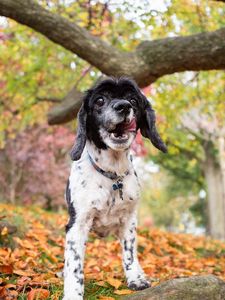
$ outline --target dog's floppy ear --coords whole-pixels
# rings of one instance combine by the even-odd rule
[[[71,151],[70,155],[72,160],[75,161],[80,159],[82,153],[86,143],[86,127],[87,113],[84,106],[84,101],[78,113],[78,125],[75,143]]]
[[[144,137],[149,138],[153,145],[160,150],[165,153],[167,152],[167,148],[166,146],[159,135],[159,133],[157,131],[155,124],[156,119],[154,110],[152,108],[150,103],[144,95],[143,96],[144,104],[144,108],[142,111],[140,127],[141,133]]]

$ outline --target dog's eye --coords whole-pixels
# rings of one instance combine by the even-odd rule
[[[136,105],[137,104],[136,100],[132,98],[130,101],[132,105]]]
[[[95,104],[100,107],[101,106],[103,106],[105,102],[103,98],[101,97],[99,98],[95,101]]]

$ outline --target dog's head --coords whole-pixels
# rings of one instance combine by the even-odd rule
[[[127,78],[121,78],[117,79],[113,78],[109,78],[95,85],[92,89],[88,90],[83,100],[83,103],[78,115],[78,126],[76,142],[71,152],[71,156],[72,160],[78,160],[81,156],[87,139],[91,141],[100,149],[105,149],[110,148],[116,151],[121,151],[129,148],[135,137],[139,127],[143,136],[149,138],[154,146],[165,153],[168,150],[159,135],[155,126],[155,113],[146,97],[142,93],[135,82]]]

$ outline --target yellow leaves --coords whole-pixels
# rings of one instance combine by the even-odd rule
[[[104,300],[115,300],[115,298],[113,297],[104,296],[100,295],[99,298],[99,299]]]
[[[4,227],[1,231],[1,235],[4,236],[8,234],[8,230],[7,227]]]

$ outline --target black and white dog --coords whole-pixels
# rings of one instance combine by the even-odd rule
[[[126,78],[107,78],[86,92],[83,103],[78,115],[78,126],[76,142],[71,152],[73,162],[66,192],[66,199],[68,204],[70,219],[66,227],[65,264],[64,269],[64,300],[83,300],[84,286],[83,264],[85,251],[85,245],[90,229],[102,237],[112,234],[120,238],[123,254],[123,265],[129,289],[138,290],[144,289],[150,286],[138,261],[136,239],[137,207],[139,196],[139,187],[136,174],[132,164],[132,158],[129,153],[129,149],[139,128],[143,136],[149,138],[154,146],[166,153],[166,148],[155,127],[155,113],[151,106],[134,81]]]

